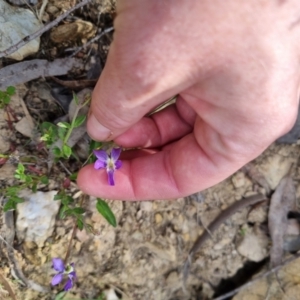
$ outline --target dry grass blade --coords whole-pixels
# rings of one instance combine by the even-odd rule
[[[288,220],[287,215],[289,211],[293,210],[296,202],[296,192],[293,180],[290,176],[285,176],[280,182],[273,195],[272,194],[270,205],[268,217],[268,222],[269,230],[271,237],[272,241],[272,245],[270,253],[271,266],[273,267],[277,266],[281,263],[283,255],[284,240],[284,236],[286,232],[288,224]]]

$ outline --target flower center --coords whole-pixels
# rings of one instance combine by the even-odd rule
[[[110,158],[109,157],[107,164],[107,168],[113,170],[115,169],[115,165],[113,160]]]

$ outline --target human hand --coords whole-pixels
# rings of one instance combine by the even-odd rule
[[[133,200],[160,199],[182,197],[207,188],[223,180],[265,150],[273,141],[291,128],[296,118],[299,95],[300,2],[296,0],[288,1],[264,1],[176,0],[171,1],[123,0],[118,2],[118,6],[114,37],[105,67],[94,91],[87,127],[91,137],[97,140],[113,139],[117,144],[127,148],[155,149],[154,151],[138,150],[124,152],[122,168],[116,172],[116,186],[108,186],[105,171],[95,170],[92,165],[84,167],[78,175],[78,184],[83,191],[91,195],[112,199]],[[156,106],[178,93],[177,103],[149,117],[143,117]]]

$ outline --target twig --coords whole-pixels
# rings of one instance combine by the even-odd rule
[[[71,236],[69,242],[66,255],[64,261],[65,264],[67,264],[68,259],[70,255],[72,243],[76,233],[77,229],[77,225],[75,222],[73,227]]]
[[[78,54],[81,50],[98,40],[103,36],[108,33],[114,30],[114,28],[112,27],[110,27],[106,29],[90,40],[74,52],[71,56],[72,57],[73,57]]]
[[[216,219],[211,222],[208,227],[209,231],[204,231],[202,235],[198,237],[198,238],[189,252],[189,254],[183,268],[183,287],[185,290],[185,284],[187,279],[194,254],[196,253],[211,235],[211,233],[215,232],[219,227],[222,224],[237,211],[244,208],[262,201],[266,200],[265,196],[260,194],[254,195],[237,201],[230,206],[219,214]]]
[[[75,10],[84,6],[90,2],[92,0],[83,0],[83,1],[79,3],[72,8],[67,11],[63,14],[58,17],[54,20],[35,32],[27,36],[21,40],[17,43],[5,50],[0,52],[0,58],[7,56],[13,53],[25,45],[32,40],[36,38],[41,36],[41,35],[55,26],[66,17]]]
[[[240,291],[253,284],[258,281],[262,280],[262,279],[267,277],[277,271],[281,268],[287,265],[300,257],[300,253],[288,259],[282,263],[282,264],[275,267],[261,275],[249,282],[223,295],[213,299],[214,300],[224,300],[234,295]]]
[[[71,170],[70,172],[69,170],[63,163],[63,162],[59,160],[60,165],[61,165],[68,174],[69,175],[71,176],[72,174]]]
[[[64,261],[65,264],[67,264],[68,259],[70,255],[72,243],[76,233],[77,229],[77,223],[75,222],[73,227],[71,236],[69,242],[66,255]],[[81,207],[84,200],[84,195],[82,195],[80,199],[79,206]]]

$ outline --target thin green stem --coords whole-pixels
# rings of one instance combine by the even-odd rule
[[[64,261],[65,264],[67,264],[68,259],[70,255],[72,243],[76,233],[77,229],[77,225],[76,221],[75,221],[72,231],[72,232],[69,242],[66,254]],[[81,195],[79,203],[79,207],[82,207],[83,202],[84,198],[84,195]]]
[[[76,119],[81,108],[82,108],[90,102],[90,98],[89,96],[88,100],[85,101],[82,105],[78,105],[76,108],[72,121],[70,125],[70,129],[69,127],[66,135],[67,136],[65,136],[63,141],[64,145],[67,144],[68,139],[69,139],[72,132],[73,131]]]

